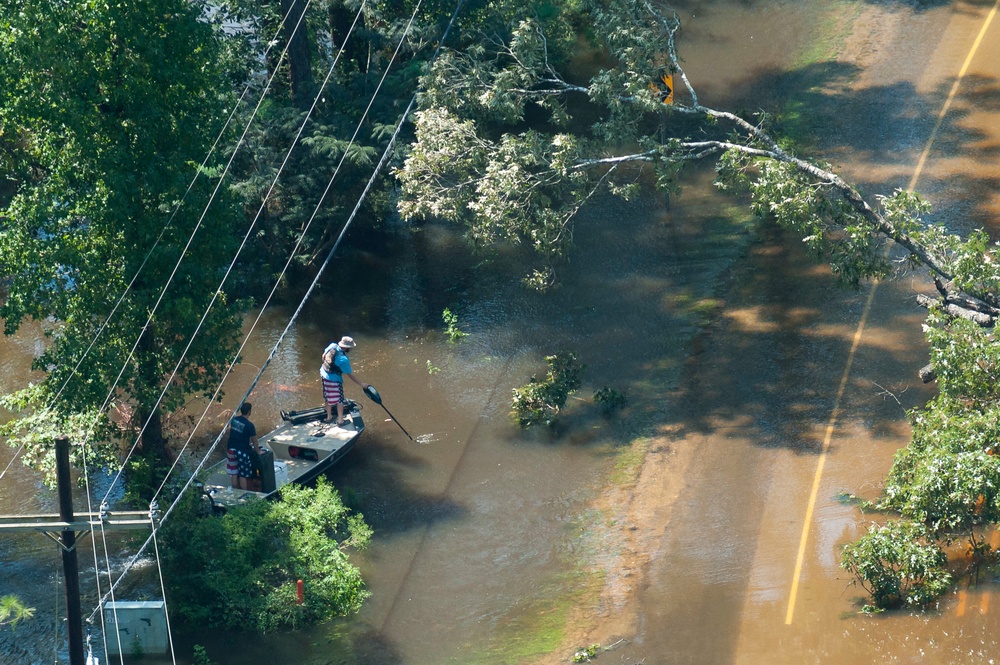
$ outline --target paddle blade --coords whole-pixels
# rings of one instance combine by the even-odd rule
[[[382,404],[382,400],[378,392],[374,386],[370,385],[363,390],[367,397],[380,406]]]

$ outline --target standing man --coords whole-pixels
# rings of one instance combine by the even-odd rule
[[[336,424],[340,426],[344,424],[343,405],[343,376],[347,376],[364,390],[369,384],[364,383],[353,375],[348,354],[357,345],[351,336],[345,336],[337,343],[332,343],[325,348],[322,356],[323,362],[320,373],[322,380],[326,413],[326,418],[323,422],[333,422],[332,407],[336,404],[337,414]]]
[[[253,455],[259,455],[260,451],[255,426],[248,418],[252,410],[252,405],[248,402],[244,402],[240,407],[240,414],[231,420],[229,428],[229,436],[227,444],[227,472],[230,476],[232,487],[247,490],[249,487],[248,480],[254,476],[255,464]]]

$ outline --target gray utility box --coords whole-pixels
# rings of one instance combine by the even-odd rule
[[[155,655],[166,654],[168,650],[168,636],[164,601],[117,601],[105,603],[103,611],[105,627],[107,632],[107,644],[109,655],[132,655],[144,654]]]

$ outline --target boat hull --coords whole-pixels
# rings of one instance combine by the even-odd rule
[[[346,404],[344,426],[321,422],[326,413],[322,407],[297,412],[281,413],[285,422],[258,439],[264,453],[261,457],[262,462],[273,466],[273,473],[265,467],[261,476],[262,485],[259,491],[234,488],[226,471],[226,459],[222,460],[205,471],[200,477],[203,492],[211,501],[214,509],[222,511],[231,506],[257,499],[268,499],[276,496],[286,484],[308,484],[327,471],[351,451],[365,426],[358,405],[352,401]]]

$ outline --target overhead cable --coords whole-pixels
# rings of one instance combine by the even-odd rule
[[[136,438],[108,489],[106,500],[120,477],[129,459],[137,448],[140,441],[180,369],[189,351],[220,295],[225,284],[266,206],[289,159],[322,96],[324,90],[332,75],[347,42],[347,38],[333,61],[322,84],[319,88],[309,109],[302,121],[262,201],[260,206],[232,260],[227,267],[219,284],[195,329],[191,334],[185,347],[166,382]],[[365,7],[367,0],[363,0],[351,28],[352,32]]]
[[[399,121],[381,158],[337,239],[285,329],[274,345],[267,359],[241,401],[248,397],[275,356],[280,345],[301,312],[308,298],[314,290],[320,278],[332,259],[342,240],[379,174],[391,155],[403,125],[416,103],[418,95],[414,94]],[[164,514],[155,530],[161,528],[205,464],[224,434],[220,433],[167,510]],[[112,586],[112,590],[121,583],[125,575],[138,561],[153,540],[152,533],[125,566],[124,570]],[[459,0],[446,28],[430,60],[431,64],[436,59],[465,1]],[[91,617],[98,611],[108,594],[100,599]]]
[[[172,223],[174,218],[221,140],[252,84],[249,80],[239,100],[234,106],[226,122],[199,168],[196,171],[184,194],[178,202],[156,240],[147,253],[133,277],[107,317],[101,325],[85,351],[77,361],[70,374],[64,381],[54,397],[50,400],[45,410],[51,409],[96,343],[139,276],[146,264]],[[220,186],[235,156],[243,142],[277,71],[273,72],[269,77],[259,100],[245,127],[242,135],[220,179]],[[137,339],[123,365],[98,413],[103,413],[109,404],[120,380],[139,343]],[[264,59],[275,43],[291,10],[291,6],[280,23],[274,38],[268,41],[263,55]],[[143,333],[149,324],[166,290],[169,286],[176,272],[176,268],[163,288],[154,308],[143,327]],[[0,475],[1,480],[26,447],[22,442]],[[288,47],[287,43],[278,60],[279,65],[284,60]],[[86,443],[96,424],[96,418],[83,442]],[[200,222],[192,232],[188,246],[200,227]],[[301,16],[292,32],[293,37],[301,22]],[[186,256],[186,247],[177,264]],[[207,205],[211,205],[218,187]],[[311,1],[307,0],[306,9]]]

